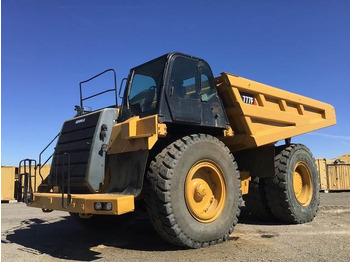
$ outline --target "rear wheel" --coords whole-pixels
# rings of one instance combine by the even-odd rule
[[[156,231],[168,242],[193,248],[198,248],[218,243],[227,240],[238,220],[239,213],[240,189],[239,173],[233,157],[228,148],[216,138],[209,135],[198,134],[184,137],[167,146],[151,163],[147,176],[148,180],[148,187],[146,200],[149,217]]]
[[[319,179],[314,159],[309,149],[303,145],[299,144],[293,144],[281,150],[275,157],[275,176],[270,179],[264,179],[265,183],[265,189],[268,202],[271,211],[275,217],[284,222],[293,223],[303,223],[312,221],[318,211],[319,201]]]

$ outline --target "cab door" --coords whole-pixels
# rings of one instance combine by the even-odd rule
[[[202,115],[202,126],[219,128],[226,129],[227,125],[229,124],[227,118],[222,102],[220,98],[217,93],[215,82],[212,71],[208,64],[204,61],[200,61],[198,68],[199,68],[200,90],[201,109]]]
[[[200,86],[198,64],[199,60],[180,55],[177,55],[172,58],[172,65],[170,68],[170,74],[168,78],[167,91],[167,97],[173,122],[201,124],[202,120],[202,108],[199,94],[200,92]]]

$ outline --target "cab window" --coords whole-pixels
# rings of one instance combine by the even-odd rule
[[[200,65],[201,77],[200,75],[201,83],[201,100],[204,101],[208,101],[213,97],[216,95],[216,90],[214,82],[214,78],[208,64],[203,62],[201,62]]]
[[[197,76],[198,70],[197,65],[197,61],[183,57],[179,56],[175,58],[172,70],[170,80],[170,94],[175,96],[181,99],[199,99],[199,92]]]
[[[158,59],[135,68],[132,72],[131,86],[130,91],[128,97],[131,110],[136,114],[138,114],[153,111],[156,109],[163,72],[164,70],[165,58],[161,58],[163,59]]]

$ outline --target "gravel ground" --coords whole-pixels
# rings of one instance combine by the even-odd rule
[[[22,203],[1,204],[2,215],[1,220],[1,230],[2,234],[1,255],[2,261],[56,261],[60,260],[75,261],[92,261],[96,260],[107,261],[197,261],[305,261],[350,261],[350,192],[321,194],[321,206],[318,214],[313,222],[300,225],[267,224],[254,219],[247,214],[243,212],[239,223],[230,237],[230,241],[215,246],[195,250],[183,249],[169,245],[163,242],[154,231],[146,218],[142,217],[129,221],[126,225],[105,230],[89,231],[73,222],[68,213],[62,212],[42,213],[40,209],[28,208]]]

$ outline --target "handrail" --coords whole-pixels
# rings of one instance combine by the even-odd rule
[[[65,152],[63,155],[63,157],[67,156],[67,164],[66,166],[68,171],[67,174],[67,201],[66,206],[64,202],[65,186],[65,174],[64,169],[63,169],[62,174],[62,181],[61,188],[62,192],[61,201],[61,205],[63,209],[67,209],[70,205],[71,203],[70,184],[70,170],[71,172],[70,163],[71,159],[70,158],[70,154],[69,152]],[[64,163],[62,167],[62,168],[64,168]],[[57,178],[57,173],[56,176]]]
[[[28,203],[32,201],[33,201],[33,194],[34,192],[32,182],[32,178],[34,178],[34,189],[36,189],[36,168],[34,168],[34,176],[32,173],[32,162],[34,165],[34,167],[37,167],[37,163],[36,160],[32,159],[24,159],[19,162],[18,175],[18,184],[16,196],[17,201],[22,202]],[[28,194],[30,195],[30,199],[28,199]]]
[[[116,106],[118,105],[117,102],[117,86],[116,73],[114,69],[108,69],[86,80],[82,81],[79,83],[80,93],[80,108],[83,109],[83,101],[97,96],[108,92],[114,91],[115,93],[115,102]],[[82,84],[86,83],[108,72],[113,72],[114,80],[114,88],[106,90],[90,96],[83,98],[82,91]]]
[[[36,168],[39,167],[39,174],[41,178],[42,182],[44,181],[43,177],[41,173],[41,169],[42,167],[43,166],[52,158],[53,154],[51,154],[47,160],[46,160],[42,166],[41,162],[41,159],[42,155],[53,142],[57,139],[60,134],[59,132],[49,143],[40,153],[39,156],[39,162]]]

